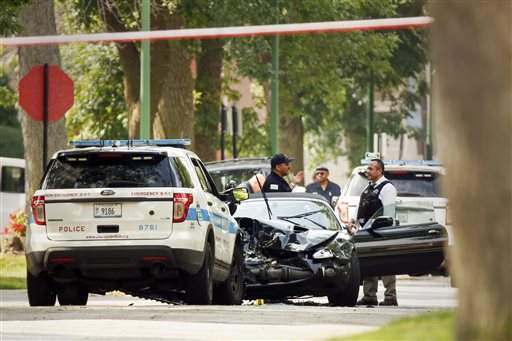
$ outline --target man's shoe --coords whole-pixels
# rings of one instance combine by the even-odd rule
[[[373,306],[377,306],[378,304],[377,298],[372,298],[364,297],[358,301],[357,302],[356,304],[358,305]]]
[[[385,298],[383,302],[382,300],[379,304],[381,306],[398,306],[397,299],[389,299]]]

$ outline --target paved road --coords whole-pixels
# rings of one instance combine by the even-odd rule
[[[0,296],[0,340],[119,340],[128,341],[144,339],[153,340],[244,340],[252,339],[265,340],[319,340],[340,335],[347,335],[372,330],[394,319],[439,309],[453,309],[456,305],[456,289],[450,288],[449,279],[441,277],[426,277],[410,278],[406,276],[398,279],[397,287],[400,307],[374,307],[340,308],[327,306],[326,298],[298,299],[289,304],[277,303],[258,306],[246,301],[241,307],[168,305],[117,294],[103,296],[91,295],[87,307],[46,307],[28,308],[25,290],[0,290]],[[383,287],[379,287],[379,298],[382,299]]]

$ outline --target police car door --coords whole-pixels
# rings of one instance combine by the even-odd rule
[[[220,265],[229,266],[231,262],[231,254],[232,244],[235,236],[230,234],[229,226],[230,220],[230,213],[227,205],[217,197],[218,193],[212,179],[210,177],[201,161],[197,158],[191,157],[192,162],[206,196],[209,214],[211,223],[214,229],[215,243],[215,251],[216,265]]]

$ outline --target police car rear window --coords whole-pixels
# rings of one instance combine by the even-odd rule
[[[178,166],[174,158],[169,158],[165,155],[153,153],[111,153],[73,154],[62,156],[54,160],[43,183],[42,189],[96,188],[110,187],[114,188],[127,187],[188,187],[188,181],[180,177]]]
[[[407,171],[398,170],[396,171],[385,171],[385,177],[393,183],[397,190],[397,195],[404,197],[441,197],[441,175],[433,172]],[[347,189],[347,195],[352,196],[359,196],[368,184],[368,181],[364,173],[356,173],[351,179]]]

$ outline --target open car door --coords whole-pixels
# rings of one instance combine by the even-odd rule
[[[444,247],[448,239],[445,227],[437,223],[427,223],[398,226],[393,226],[391,217],[378,217],[369,227],[358,230],[354,237],[361,270],[361,277],[406,274],[416,275],[435,272],[439,271],[444,259]]]

